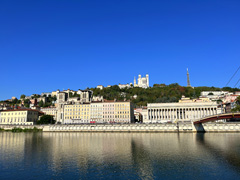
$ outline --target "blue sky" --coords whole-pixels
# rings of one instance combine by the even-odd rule
[[[94,87],[101,84],[105,86],[110,85],[133,82],[133,78],[140,73],[144,75],[149,72],[151,86],[156,83],[178,83],[183,86],[187,86],[186,68],[189,68],[191,86],[209,86],[224,87],[240,64],[240,0],[167,0],[163,1],[155,0],[78,0],[57,0],[25,1],[1,0],[0,5],[0,69],[1,75],[0,100],[10,98],[14,96],[18,97],[22,94],[29,95],[35,93],[48,92],[60,89],[84,89],[88,87]],[[234,87],[240,76],[239,71],[228,86]]]

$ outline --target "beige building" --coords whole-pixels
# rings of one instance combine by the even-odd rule
[[[11,110],[1,111],[0,114],[0,124],[7,124],[12,125],[10,124],[21,125],[32,125],[36,123],[38,119],[40,114],[42,114],[42,113],[36,110],[28,109],[17,109],[15,110]]]
[[[89,123],[90,121],[90,104],[88,103],[84,103],[86,104],[65,104],[64,107],[64,124],[68,124],[85,123]]]
[[[107,101],[105,100],[104,102],[100,101],[90,103],[78,104],[63,104],[63,109],[62,111],[64,120],[61,122],[64,124],[70,124],[89,123],[111,123],[115,122],[116,123],[127,123],[134,122],[134,117],[133,106],[131,102],[125,101],[118,102],[114,101]]]
[[[118,123],[129,123],[134,122],[134,108],[132,103],[128,101],[117,101],[115,102],[114,103],[114,111],[115,111],[114,113],[115,117],[114,121]]]

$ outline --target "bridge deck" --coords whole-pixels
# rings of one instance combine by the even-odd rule
[[[214,121],[224,119],[239,118],[240,118],[240,113],[227,113],[223,114],[218,114],[202,118],[198,120],[193,121],[194,124],[198,124]]]

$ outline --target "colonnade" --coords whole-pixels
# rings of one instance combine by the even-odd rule
[[[149,108],[148,111],[148,116],[149,120],[155,120],[153,121],[164,120],[190,120],[199,119],[203,117],[209,116],[217,114],[217,108],[215,107],[211,107],[209,108]]]

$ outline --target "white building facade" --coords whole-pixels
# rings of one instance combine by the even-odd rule
[[[138,76],[138,82],[136,82],[136,78],[134,76],[134,87],[148,88],[149,86],[149,76],[150,75],[146,74],[146,77],[141,77],[140,73]]]
[[[172,121],[170,122],[179,121],[191,121],[199,119],[208,116],[212,115],[221,114],[222,110],[217,106],[219,105],[215,102],[192,102],[188,103],[150,103],[147,105],[148,111],[148,123],[150,122],[154,123],[159,122],[167,122]]]

